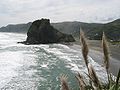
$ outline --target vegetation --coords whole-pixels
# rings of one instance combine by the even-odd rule
[[[102,43],[104,58],[104,64],[108,77],[108,82],[106,85],[104,82],[104,84],[100,82],[98,76],[97,76],[95,71],[93,67],[88,61],[88,58],[87,60],[89,50],[88,47],[87,42],[85,38],[84,34],[81,30],[80,35],[80,39],[82,47],[82,52],[86,67],[87,67],[88,72],[87,76],[89,77],[89,82],[87,85],[83,78],[81,74],[79,72],[77,76],[76,74],[77,82],[78,80],[80,90],[120,90],[120,68],[119,70],[117,78],[114,80],[112,76],[109,72],[109,51],[107,42],[105,34],[103,33],[102,39]],[[68,77],[66,75],[62,75],[60,78],[61,84],[61,90],[71,90],[69,86],[67,81]]]
[[[120,19],[117,19],[117,20],[107,23],[103,24],[99,23],[92,23],[76,22],[67,22],[55,23],[51,23],[52,26],[61,32],[68,34],[72,34],[75,38],[79,38],[79,26],[81,26],[83,28],[86,35],[89,39],[98,40],[100,40],[102,36],[102,32],[104,31],[105,32],[107,37],[108,37],[108,39],[115,41],[120,41]],[[27,33],[28,30],[32,23],[30,22],[31,23],[23,24],[13,25],[9,25],[5,27],[1,27],[0,30],[0,32],[16,32],[23,33]]]

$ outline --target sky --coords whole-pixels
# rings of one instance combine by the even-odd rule
[[[38,19],[45,18],[49,18],[51,22],[55,22],[72,21],[78,21],[82,22],[95,23],[95,22],[99,23],[103,23],[107,22],[120,18],[120,0],[0,0],[0,27],[3,26],[5,26],[9,24],[15,24],[31,22]]]

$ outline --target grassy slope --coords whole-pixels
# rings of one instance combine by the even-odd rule
[[[87,36],[88,38],[97,40],[101,39],[102,33],[104,31],[109,40],[110,39],[117,41],[120,41],[120,19],[119,19],[115,20],[115,21],[104,24],[96,23],[92,23],[76,22],[66,22],[56,23],[52,23],[53,26],[60,31],[64,33],[71,34],[76,38],[78,38],[79,37],[80,27],[84,28],[83,29],[83,30]],[[32,23],[28,23],[26,24],[10,25],[9,25],[5,27],[0,28],[0,31],[5,32],[13,32],[26,33],[28,30],[31,24]]]

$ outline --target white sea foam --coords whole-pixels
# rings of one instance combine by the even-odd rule
[[[43,68],[48,68],[49,63],[44,63],[40,66]]]
[[[10,82],[8,81],[13,77],[17,76],[17,73],[15,71],[16,67],[20,67],[22,65],[18,62],[20,62],[22,57],[21,53],[13,52],[3,52],[5,53],[0,53],[0,88],[3,84],[4,85],[8,82]],[[9,80],[5,80],[8,79],[9,79]]]
[[[72,71],[77,72],[81,72],[85,75],[84,71],[85,72],[87,72],[87,69],[85,65],[84,60],[82,60],[82,54],[78,51],[72,49],[65,45],[60,44],[59,43],[57,47],[57,44],[54,44],[53,47],[51,48],[47,46],[44,46],[43,49],[47,51],[46,52],[52,53],[53,54],[60,58],[62,59],[60,60],[64,60],[66,64],[66,67],[71,69]],[[96,71],[98,76],[99,77],[101,81],[106,82],[107,80],[107,75],[104,68],[102,66],[97,63],[89,56],[88,59],[90,64],[91,63],[92,64]],[[75,61],[79,61],[79,63],[77,62]],[[55,45],[55,48],[52,48],[54,47]],[[75,54],[76,53],[78,54]]]
[[[52,44],[44,45],[46,44],[36,45],[29,45],[17,44],[18,41],[23,41],[25,37],[26,36],[22,34],[4,33],[0,33],[0,41],[1,39],[0,46],[0,88],[11,80],[11,78],[16,77],[19,73],[20,75],[23,74],[27,76],[25,77],[18,77],[17,80],[22,80],[24,81],[20,81],[21,85],[21,87],[28,84],[26,83],[29,83],[29,85],[25,87],[30,87],[35,86],[36,83],[37,83],[38,84],[40,82],[37,82],[38,78],[42,81],[43,79],[43,81],[47,80],[42,77],[42,72],[40,69],[39,72],[41,76],[38,76],[36,75],[37,78],[31,79],[33,78],[27,78],[30,77],[35,73],[37,72],[36,67],[34,66],[36,66],[41,69],[47,70],[55,67],[50,67],[51,65],[56,66],[57,61],[58,62],[57,58],[62,61],[64,62],[66,68],[70,69],[73,73],[80,72],[84,75],[86,74],[83,72],[87,72],[87,67],[86,69],[84,61],[82,57],[82,53],[76,50],[72,49],[66,45],[60,44]],[[107,76],[104,68],[102,67],[97,63],[89,56],[89,63],[91,63],[95,69],[100,79],[103,81],[107,79]],[[40,63],[39,67],[37,66],[38,62]],[[39,58],[40,59],[42,58],[41,62],[39,62]],[[26,79],[25,83],[24,80],[24,79]],[[49,59],[49,57],[51,58],[53,59]],[[41,85],[40,83],[39,87]],[[56,57],[51,57],[54,56]],[[35,80],[36,82],[35,84]]]
[[[59,44],[53,44],[55,48],[56,47],[59,48],[70,49],[67,45]]]

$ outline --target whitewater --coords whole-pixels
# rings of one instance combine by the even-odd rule
[[[25,34],[11,33],[0,33],[0,90],[60,90],[60,82],[59,78],[61,74],[67,74],[69,79],[69,83],[72,88],[73,86],[73,90],[78,90],[78,86],[77,81],[75,77],[75,76],[79,71],[86,79],[87,68],[86,70],[85,64],[83,59],[82,54],[78,49],[78,51],[73,49],[66,45],[60,44],[47,44],[33,45],[29,45],[19,44],[16,42],[24,41],[26,37],[26,35]],[[93,60],[89,55],[89,62],[92,64],[96,71],[99,78],[102,82],[106,82],[107,76],[104,68]]]

